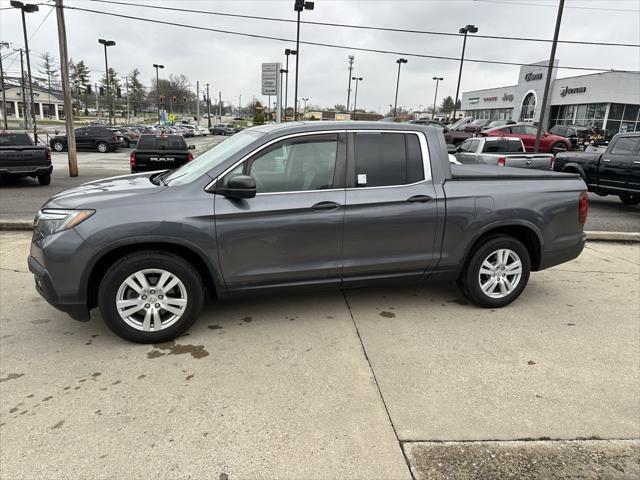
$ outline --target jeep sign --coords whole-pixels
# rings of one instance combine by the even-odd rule
[[[534,81],[541,80],[543,77],[543,73],[534,73],[530,72],[525,75],[525,81]]]

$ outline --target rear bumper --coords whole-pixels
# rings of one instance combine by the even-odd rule
[[[539,269],[540,270],[546,269],[572,260],[578,257],[581,253],[585,246],[587,235],[583,231],[575,242],[563,242],[564,244],[562,248],[551,251],[544,251]]]
[[[55,308],[64,312],[74,319],[81,321],[86,321],[90,320],[89,312],[86,303],[63,301],[60,299],[55,289],[49,272],[32,256],[28,256],[28,265],[30,272],[34,275],[36,291],[51,305]]]
[[[47,166],[4,166],[0,167],[0,176],[23,176],[40,175],[51,174],[53,169],[52,164]]]

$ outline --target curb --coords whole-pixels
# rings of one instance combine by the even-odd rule
[[[587,231],[587,240],[590,241],[617,242],[629,242],[640,243],[640,233],[632,232],[618,232],[596,231]]]
[[[627,242],[640,243],[640,233],[632,232],[620,232],[598,231],[587,231],[587,241],[618,242]],[[0,231],[31,231],[33,228],[33,222],[29,220],[0,220]]]

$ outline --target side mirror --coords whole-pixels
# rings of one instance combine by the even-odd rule
[[[230,198],[243,199],[254,198],[256,195],[256,183],[253,177],[245,175],[237,175],[230,178],[222,192],[224,195]]]
[[[458,152],[460,148],[455,145],[451,144],[447,144],[447,152],[452,155]]]
[[[192,144],[188,146],[188,149],[191,150],[195,150],[196,146],[193,144]]]

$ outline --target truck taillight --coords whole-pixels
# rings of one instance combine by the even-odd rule
[[[579,206],[578,204],[579,222],[583,227],[586,223],[589,205],[589,200],[588,195],[586,191],[582,191],[579,196]]]
[[[132,151],[130,155],[130,166],[131,168],[135,168],[137,165],[136,152],[134,151]]]
[[[112,136],[112,141],[115,141],[113,142],[117,141],[117,137],[114,133]]]
[[[506,157],[504,156],[502,156],[498,158],[497,165],[500,166],[506,166]]]
[[[46,148],[46,155],[47,161],[51,162],[51,152],[49,148]]]
[[[191,152],[188,152],[187,155],[187,162],[191,161],[193,160],[193,156]]]

